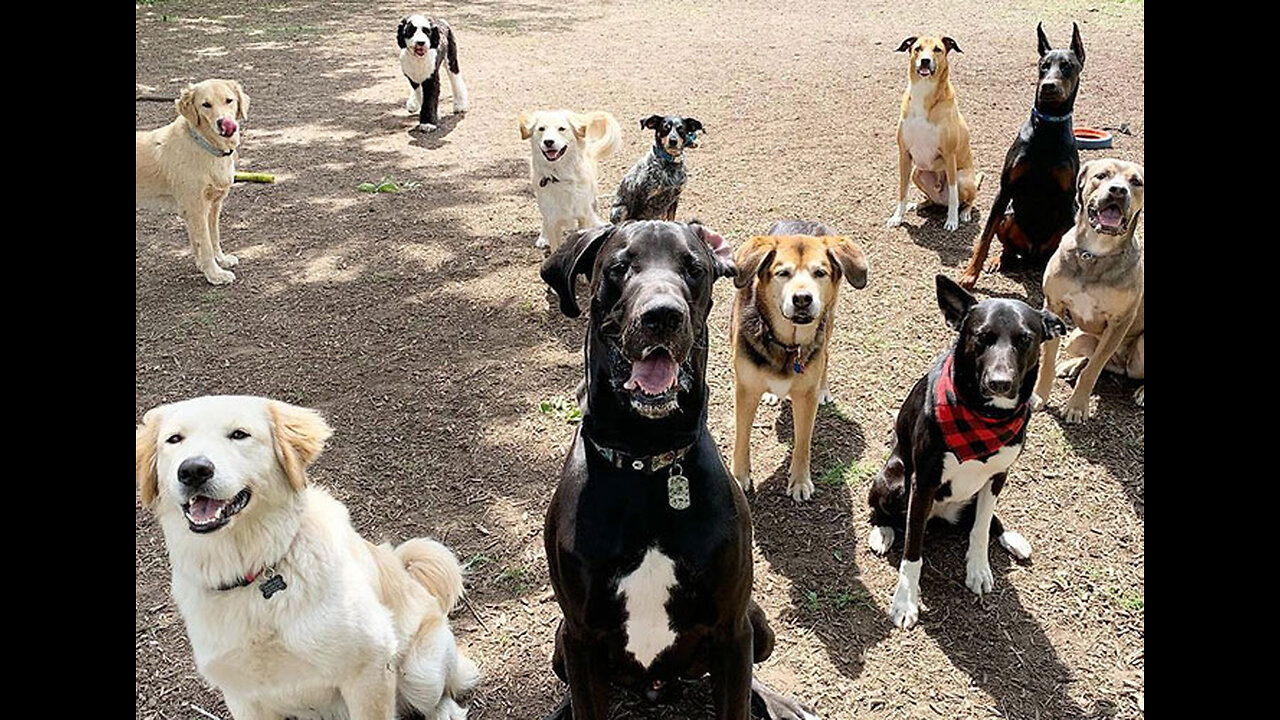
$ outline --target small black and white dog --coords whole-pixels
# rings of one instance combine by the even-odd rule
[[[679,116],[665,116],[654,114],[640,121],[640,129],[653,129],[655,136],[653,148],[630,169],[621,182],[616,194],[611,213],[611,222],[616,224],[626,220],[661,220],[674,221],[681,191],[688,178],[683,160],[685,149],[697,147],[697,133],[703,130],[703,124],[695,118],[683,118]]]
[[[401,49],[400,58],[401,69],[411,85],[411,91],[405,105],[407,112],[419,115],[419,129],[428,132],[436,130],[439,123],[438,108],[440,89],[440,67],[446,59],[455,113],[466,113],[468,105],[467,89],[460,72],[457,55],[457,45],[451,27],[444,20],[416,14],[402,18],[397,31],[397,43]]]

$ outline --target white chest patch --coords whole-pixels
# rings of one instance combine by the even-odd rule
[[[950,495],[944,499],[935,502],[932,508],[930,517],[940,517],[954,523],[958,520],[960,512],[989,481],[994,475],[1007,471],[1020,454],[1021,444],[1004,446],[994,455],[984,460],[972,459],[961,463],[953,453],[947,451],[944,456],[941,482],[950,486]]]
[[[670,622],[665,606],[670,596],[670,590],[677,585],[674,562],[655,548],[651,548],[645,555],[639,567],[618,582],[618,595],[623,598],[627,616],[624,628],[627,635],[626,649],[646,669],[661,652],[675,642],[676,636],[670,627]]]
[[[1090,332],[1100,332],[1100,328],[1104,328],[1107,318],[1099,312],[1099,308],[1093,296],[1087,292],[1081,291],[1066,293],[1061,300],[1069,310],[1071,318],[1075,325]]]
[[[793,378],[779,378],[771,374],[766,375],[768,390],[779,397],[786,397],[789,393]]]
[[[940,128],[929,121],[923,102],[923,93],[918,90],[913,93],[906,116],[901,121],[901,131],[902,139],[910,155],[914,165],[924,170],[937,171],[945,169],[940,148]],[[921,97],[915,97],[916,92]]]

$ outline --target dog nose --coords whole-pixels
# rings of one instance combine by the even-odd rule
[[[1127,187],[1122,185],[1113,185],[1109,187],[1109,193],[1114,196],[1121,197],[1126,196],[1129,192]]]
[[[984,382],[985,388],[989,394],[1001,396],[1007,396],[1011,394],[1014,388],[1013,378],[1010,374],[1001,373],[989,375]]]
[[[660,304],[646,309],[641,316],[641,323],[645,330],[651,333],[658,334],[675,330],[683,323],[684,316],[682,311],[677,307],[671,304]]]
[[[552,148],[554,145],[555,141],[551,139],[547,139],[543,141],[543,145],[548,148]]]
[[[807,293],[796,293],[792,298],[793,305],[798,309],[807,309],[812,306],[813,298],[811,294]]]
[[[215,466],[209,459],[203,456],[197,456],[183,461],[180,465],[178,471],[178,479],[181,484],[190,488],[198,488],[212,479],[215,471]]]

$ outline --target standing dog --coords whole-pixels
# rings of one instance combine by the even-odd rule
[[[597,179],[598,161],[613,153],[621,145],[621,130],[615,118],[610,113],[597,111],[583,114],[562,110],[526,112],[518,117],[522,139],[531,141],[530,177],[543,219],[542,230],[536,243],[536,247],[557,249],[566,233],[603,224],[597,213]]]
[[[899,227],[908,208],[906,201],[909,177],[926,196],[925,204],[930,203],[947,206],[946,231],[955,231],[961,219],[967,221],[983,177],[982,173],[975,173],[968,128],[959,110],[949,75],[949,52],[962,52],[955,40],[949,37],[909,37],[898,46],[897,52],[909,52],[908,85],[902,99],[900,119],[897,130],[900,175],[896,210],[886,223],[888,227]]]
[[[667,683],[710,675],[717,719],[747,720],[752,702],[764,707],[770,717],[806,720],[814,715],[752,678],[752,664],[770,656],[774,638],[762,610],[752,600],[752,525],[746,497],[729,476],[706,422],[709,392],[706,377],[708,326],[714,280],[735,274],[724,238],[697,224],[642,221],[581,231],[543,263],[542,277],[558,295],[563,313],[576,318],[575,278],[589,275],[592,298],[585,348],[584,413],[546,516],[544,537],[552,584],[564,617],[556,633],[553,669],[569,685],[569,699],[550,717],[565,720],[603,720],[608,717],[611,684],[620,683],[656,700]]]
[[[1068,423],[1082,422],[1088,415],[1089,398],[1099,374],[1106,369],[1144,382],[1133,395],[1139,407],[1145,404],[1145,245],[1136,238],[1137,222],[1144,206],[1144,168],[1138,164],[1112,159],[1089,161],[1081,170],[1078,185],[1079,216],[1075,226],[1064,235],[1060,246],[1049,262],[1044,277],[1045,306],[1077,325],[1066,345],[1067,360],[1055,368],[1059,376],[1078,379],[1064,414]],[[1037,403],[1047,402],[1051,391],[1059,342],[1056,338],[1045,345],[1036,392]]]
[[[235,165],[233,156],[240,143],[242,122],[247,118],[249,98],[238,83],[230,80],[211,79],[186,87],[176,101],[177,119],[165,126],[152,131],[136,131],[136,207],[178,212],[185,221],[196,266],[211,284],[219,285],[233,282],[236,276],[229,269],[238,263],[237,257],[223,252],[220,242],[220,212],[234,180]]]
[[[869,494],[872,527],[868,543],[875,553],[886,554],[894,540],[894,528],[905,528],[905,545],[890,614],[895,625],[907,629],[917,623],[919,611],[919,583],[925,523],[936,516],[954,523],[972,507],[973,525],[969,536],[965,584],[978,596],[991,591],[994,583],[988,557],[988,539],[993,534],[1010,553],[1022,560],[1030,557],[1031,545],[1016,531],[1005,530],[994,514],[995,502],[1005,483],[1007,472],[1022,450],[1042,343],[1065,332],[1064,322],[1048,311],[1038,311],[1018,300],[991,299],[980,302],[943,275],[937,276],[937,299],[948,324],[960,333],[953,347],[915,384],[898,412],[892,450],[884,468],[875,478]]]
[[[1072,226],[1075,213],[1074,183],[1079,169],[1078,151],[1071,120],[1085,55],[1078,28],[1074,23],[1071,50],[1052,50],[1041,25],[1037,26],[1040,61],[1035,103],[1007,154],[1001,176],[1001,184],[983,231],[975,243],[970,261],[959,282],[962,287],[973,289],[986,260],[993,235],[999,238],[1002,248],[985,266],[988,273],[1000,270],[1003,253],[1010,253],[1035,261],[1054,253],[1063,234]]]
[[[438,106],[440,90],[440,69],[447,59],[447,70],[452,92],[454,113],[465,113],[469,107],[467,89],[460,72],[457,54],[457,44],[451,28],[445,20],[414,14],[402,19],[397,30],[397,43],[400,49],[400,67],[412,87],[405,105],[407,112],[419,115],[419,129],[426,132],[435,131],[439,124]]]
[[[697,133],[703,130],[703,124],[696,119],[677,116],[663,116],[655,114],[640,121],[640,128],[654,130],[654,144],[651,150],[634,165],[624,177],[617,191],[611,213],[611,222],[616,224],[626,220],[660,219],[674,222],[681,191],[687,180],[687,172],[683,161],[685,149],[697,147]]]
[[[735,439],[733,474],[746,492],[751,490],[750,434],[758,406],[764,393],[791,397],[795,440],[787,492],[796,502],[810,499],[814,488],[810,475],[811,439],[819,403],[830,399],[827,381],[827,346],[834,327],[836,303],[842,277],[856,288],[866,287],[868,268],[863,252],[850,240],[832,234],[828,227],[816,222],[788,221],[775,223],[767,236],[755,238],[738,248],[735,285],[738,289],[731,326],[735,385]]]
[[[317,412],[262,397],[203,397],[148,410],[135,432],[135,471],[142,502],[154,512],[163,531],[172,571],[172,592],[185,623],[199,673],[220,690],[236,720],[292,717],[390,720],[395,713],[416,711],[433,720],[464,720],[466,711],[454,700],[477,682],[477,667],[458,651],[446,617],[464,592],[461,572],[454,554],[437,542],[418,537],[395,547],[369,544],[354,531],[346,508],[322,489],[309,485],[306,471],[332,432]]]

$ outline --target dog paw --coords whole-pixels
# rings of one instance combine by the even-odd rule
[[[1145,385],[1139,388],[1133,395],[1134,402],[1140,407],[1144,407],[1144,399]]]
[[[836,399],[835,397],[828,388],[822,388],[818,400],[819,405],[825,405],[835,403]]]
[[[771,407],[776,406],[780,403],[780,399],[776,394],[769,392],[764,392],[761,397],[761,403]]]
[[[453,109],[454,114],[464,114],[467,112],[468,108],[466,103],[458,103],[454,102]]]
[[[886,222],[886,227],[891,228],[896,228],[901,226],[903,219],[903,213],[900,210],[889,217]]]
[[[974,557],[967,562],[965,584],[971,591],[980,596],[992,591],[994,586],[994,579],[989,563],[985,557]]]
[[[882,526],[872,526],[871,530],[868,536],[868,546],[875,553],[879,555],[885,555],[891,547],[896,533],[892,527]]]
[[[219,268],[215,268],[204,272],[205,277],[210,284],[217,285],[231,284],[236,278],[235,273]]]
[[[968,223],[972,218],[972,207],[971,206],[963,208],[959,211],[959,221]]]
[[[1020,533],[1010,530],[1005,530],[999,538],[1000,544],[1012,555],[1019,560],[1026,560],[1030,558],[1032,553],[1032,548],[1030,544]]]
[[[550,244],[548,240],[544,235],[540,235],[535,242],[535,248],[549,248]]]
[[[978,276],[977,272],[968,270],[966,270],[959,279],[958,284],[965,289],[971,291],[975,288],[977,282]]]
[[[1058,364],[1055,369],[1056,375],[1069,381],[1075,381],[1083,370],[1088,361],[1088,357],[1077,357]]]
[[[422,132],[429,133],[435,132],[439,127],[435,125],[430,123],[422,123],[418,125],[417,129]]]
[[[821,720],[818,715],[801,705],[796,700],[780,696],[765,700],[765,716],[770,720]]]
[[[740,477],[736,477],[735,479],[739,484],[744,492],[745,493],[752,493],[754,490],[754,483],[749,470]]]
[[[910,629],[917,624],[919,617],[919,606],[918,597],[914,597],[917,593],[913,593],[900,582],[889,611],[890,618],[894,625],[903,629]]]
[[[951,232],[957,230],[959,223],[959,218],[958,213],[954,214],[949,212],[944,225],[944,230]]]
[[[235,267],[238,263],[238,258],[233,255],[223,255],[214,259],[221,268],[230,268]]]
[[[808,501],[812,496],[814,489],[814,485],[809,478],[804,478],[799,480],[791,480],[787,489],[787,493],[794,501],[799,502]]]
[[[405,108],[408,113],[412,115],[418,114],[420,110],[420,104],[415,97],[411,95],[406,101]]]
[[[1042,410],[1046,407],[1046,400],[1037,392],[1033,392],[1028,402],[1032,412],[1036,412]]]
[[[1089,400],[1087,397],[1082,400],[1078,400],[1073,396],[1067,405],[1064,411],[1064,419],[1069,424],[1076,424],[1084,422],[1088,418],[1089,412]]]
[[[1000,254],[988,259],[984,266],[984,271],[990,274],[998,273],[1001,269],[1002,265]]]

